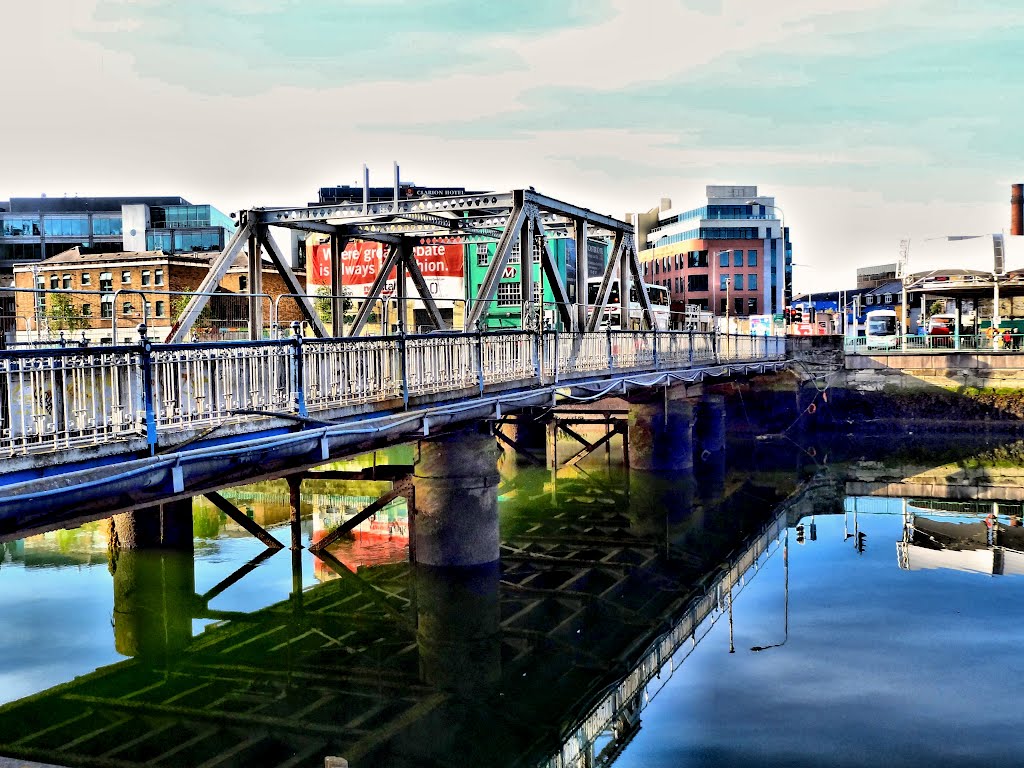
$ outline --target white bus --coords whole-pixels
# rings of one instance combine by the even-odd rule
[[[898,347],[900,340],[897,313],[893,310],[874,310],[867,313],[865,319],[865,344],[866,348],[889,349]]]
[[[667,288],[659,285],[643,283],[650,302],[653,318],[653,325],[656,330],[668,330],[670,326],[670,295]],[[613,280],[600,324],[601,328],[620,329],[619,287],[618,280]],[[643,327],[643,312],[635,284],[631,284],[631,294],[629,308],[630,329],[639,329]],[[602,278],[591,278],[588,282],[588,305],[591,310],[596,306]]]

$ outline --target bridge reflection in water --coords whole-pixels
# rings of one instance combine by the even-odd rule
[[[304,591],[298,572],[288,599],[251,613],[214,610],[210,601],[276,554],[270,549],[202,595],[197,595],[191,552],[124,550],[111,555],[114,597],[113,627],[117,652],[132,658],[0,708],[0,754],[66,765],[322,765],[326,756],[341,756],[355,765],[592,765],[609,763],[636,733],[643,705],[717,619],[727,616],[743,585],[778,548],[787,523],[787,509],[771,510],[796,483],[793,474],[780,486],[778,473],[761,483],[756,473],[706,473],[719,481],[697,483],[691,470],[666,474],[574,469],[553,476],[542,469],[518,469],[503,486],[501,563],[452,569],[379,559],[367,567],[351,543],[318,554],[320,569],[334,577]],[[248,504],[239,492],[234,498],[239,507],[257,506],[270,522],[284,497],[251,496]],[[344,494],[319,494],[306,497],[322,510],[345,505]],[[212,623],[193,637],[196,619]],[[303,568],[298,552],[291,553],[294,570]]]

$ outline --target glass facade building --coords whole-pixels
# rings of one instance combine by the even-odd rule
[[[6,202],[0,201],[0,273],[10,273],[15,264],[37,261],[54,256],[77,245],[96,253],[105,253],[146,249],[175,253],[207,252],[222,250],[235,226],[234,220],[210,205],[194,205],[180,197],[111,197],[39,198],[14,198]],[[128,206],[145,206],[145,228],[140,237],[136,223],[130,233],[125,231],[126,210]]]
[[[638,242],[643,244],[640,254],[646,280],[669,287],[674,311],[682,312],[687,304],[725,311],[727,287],[732,294],[728,305],[733,315],[762,313],[780,315],[792,296],[792,252],[789,235],[773,197],[759,195],[756,186],[712,186],[706,188],[706,204],[676,212],[667,198],[657,208],[636,217]],[[693,253],[710,254],[705,260],[693,260]]]

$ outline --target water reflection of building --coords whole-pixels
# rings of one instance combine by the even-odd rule
[[[0,542],[0,566],[17,563],[27,568],[39,567],[46,568],[89,565],[99,563],[105,564],[108,556],[108,539],[106,521],[85,524],[75,529],[61,529],[9,542]]]
[[[407,559],[410,529],[408,507],[405,498],[397,498],[356,526],[352,531],[349,539],[332,548],[333,554],[352,570],[368,566],[403,562]],[[313,508],[313,527],[311,542],[316,542],[341,525],[357,515],[376,500],[376,496],[346,496],[334,494],[313,494],[309,497]],[[315,561],[314,575],[321,581],[339,577],[319,559]]]
[[[1024,575],[1024,529],[1021,525],[1021,505],[996,502],[939,502],[914,500],[905,502],[903,514],[903,538],[897,544],[898,563],[904,570],[947,569],[991,575]]]

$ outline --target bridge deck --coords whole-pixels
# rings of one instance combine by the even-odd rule
[[[775,337],[729,336],[689,332],[617,331],[574,333],[516,331],[499,333],[151,346],[0,353],[0,401],[4,422],[0,448],[7,456],[0,469],[0,534],[32,524],[32,516],[54,521],[69,512],[109,511],[188,496],[291,467],[314,464],[342,454],[525,407],[553,404],[557,398],[595,399],[609,393],[765,370],[784,364],[785,340]]]

